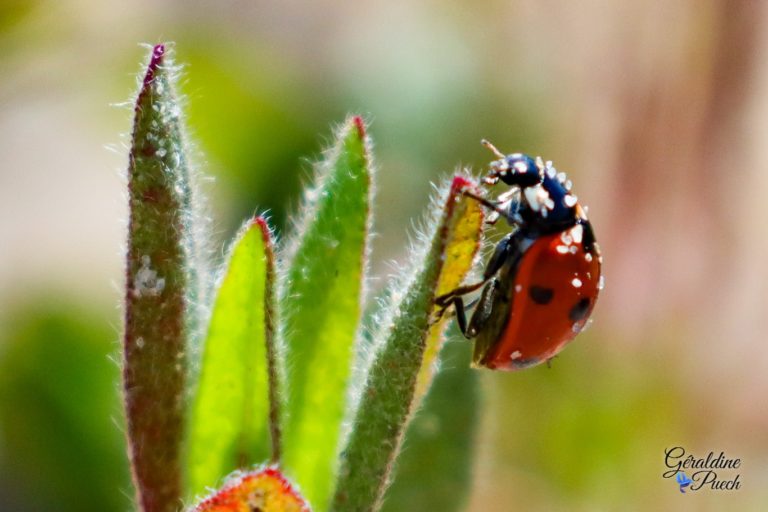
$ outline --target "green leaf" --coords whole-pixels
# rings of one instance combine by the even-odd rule
[[[394,482],[386,494],[383,508],[383,512],[397,512],[405,510],[431,510],[446,512],[463,510],[472,481],[473,443],[477,428],[480,398],[479,391],[478,372],[470,367],[472,346],[471,342],[462,341],[447,343],[440,355],[440,363],[443,368],[437,375],[421,408],[408,428],[404,442],[404,447],[394,470]]]
[[[268,425],[272,426],[272,459],[279,457],[278,390],[278,371],[274,337],[274,296],[275,274],[271,235],[264,219],[258,218],[244,225],[232,246],[227,267],[217,293],[205,343],[197,390],[193,405],[187,443],[187,496],[194,496],[219,483],[222,477],[238,468],[244,469],[270,458],[270,449]]]
[[[317,510],[325,510],[337,468],[338,445],[347,402],[347,388],[362,309],[361,304],[369,244],[368,238],[371,196],[371,158],[363,121],[357,116],[347,120],[338,134],[336,143],[319,168],[315,188],[307,192],[297,236],[288,247],[288,269],[282,287],[288,367],[289,398],[285,428],[284,466],[288,474],[297,481],[305,495]]]
[[[403,283],[395,283],[390,297],[398,298],[390,307],[388,320],[384,321],[374,339],[379,348],[367,376],[348,442],[341,458],[341,466],[333,500],[333,510],[340,511],[376,510],[380,508],[383,495],[389,482],[390,473],[416,402],[420,376],[432,362],[426,356],[428,339],[441,338],[447,319],[434,320],[436,294],[461,282],[471,267],[480,244],[483,218],[482,210],[477,202],[466,197],[462,192],[475,186],[467,179],[458,175],[444,196],[444,206],[432,208],[431,237],[414,257],[414,265]]]
[[[134,477],[142,510],[146,512],[176,511],[181,498],[180,443],[182,434],[187,342],[193,334],[190,319],[195,316],[192,306],[199,298],[195,293],[195,248],[190,179],[181,130],[180,109],[172,90],[174,69],[167,54],[165,45],[154,46],[135,108],[135,119],[129,165],[129,226],[126,283],[124,351],[124,387],[129,445]]]

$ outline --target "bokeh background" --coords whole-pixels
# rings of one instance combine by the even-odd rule
[[[588,207],[605,259],[606,286],[590,327],[555,363],[516,374],[482,374],[483,400],[469,510],[660,510],[680,507],[702,510],[764,510],[768,503],[768,213],[768,14],[765,2],[713,0],[622,2],[585,1],[383,2],[302,1],[175,1],[1,0],[0,13],[0,510],[128,510],[131,500],[118,399],[119,307],[126,211],[124,174],[131,109],[116,105],[131,99],[145,51],[136,44],[172,40],[185,71],[181,82],[198,169],[213,180],[204,182],[217,256],[242,219],[267,208],[282,233],[312,162],[330,139],[331,128],[350,112],[363,114],[371,123],[379,169],[375,215],[374,288],[382,287],[391,260],[404,256],[407,229],[423,210],[432,182],[463,164],[480,172],[491,156],[477,143],[485,136],[505,150],[540,154],[571,174],[577,194]],[[662,479],[664,449],[678,444],[700,457],[711,451],[742,459],[741,490],[680,494],[673,481]]]

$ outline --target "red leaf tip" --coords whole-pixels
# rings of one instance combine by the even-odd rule
[[[352,117],[352,121],[358,131],[360,138],[364,138],[366,135],[365,123],[362,117],[357,115]]]
[[[153,48],[153,58],[160,58],[164,55],[165,51],[165,44],[161,43],[156,45]]]
[[[158,67],[162,64],[166,49],[164,44],[161,43],[154,46],[152,50],[152,54],[147,70],[144,80],[144,86],[149,85],[152,81],[154,77],[156,71]]]
[[[472,181],[463,176],[455,176],[452,182],[451,187],[451,195],[457,195],[466,189],[474,189],[477,185]]]
[[[257,227],[261,232],[262,238],[266,245],[270,248],[273,244],[273,231],[266,217],[260,215],[255,217],[251,221],[251,227]]]

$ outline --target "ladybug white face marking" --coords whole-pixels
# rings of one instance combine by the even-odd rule
[[[515,172],[521,174],[527,173],[529,169],[528,165],[524,162],[520,161],[516,162],[515,161],[514,168]]]
[[[505,176],[509,170],[509,165],[506,159],[504,158],[491,162],[490,167],[492,170],[498,172],[501,176]]]
[[[545,188],[541,184],[535,185],[537,186],[528,187],[523,190],[526,200],[532,210],[540,214],[542,218],[546,218],[549,211],[551,211],[555,206],[554,202]]]

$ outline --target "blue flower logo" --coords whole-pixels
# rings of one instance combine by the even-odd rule
[[[684,472],[680,471],[676,475],[676,480],[679,485],[681,493],[685,493],[685,487],[689,487],[692,481]]]

